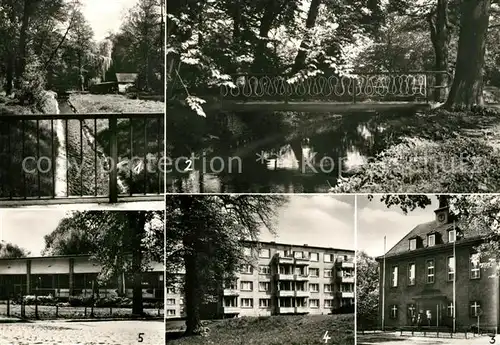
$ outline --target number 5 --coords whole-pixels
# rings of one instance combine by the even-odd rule
[[[144,339],[143,338],[144,333],[139,333],[138,336],[138,342],[143,342]]]

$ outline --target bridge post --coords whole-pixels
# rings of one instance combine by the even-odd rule
[[[110,138],[109,136],[110,144],[110,153],[111,163],[109,175],[109,198],[111,203],[116,203],[118,198],[118,187],[117,182],[118,176],[117,172],[118,156],[118,151],[117,128],[117,114],[112,114],[109,119],[109,128]]]

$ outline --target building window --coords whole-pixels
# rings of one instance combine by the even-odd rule
[[[470,258],[470,279],[480,279],[480,271],[479,260],[475,260],[473,259],[473,255],[471,255]]]
[[[310,292],[319,292],[319,284],[315,283],[311,283],[309,286]]]
[[[242,298],[241,301],[241,307],[244,308],[253,308],[253,299],[249,298]]]
[[[417,241],[415,237],[414,239],[410,239],[409,242],[409,250],[412,251],[410,250],[415,250],[417,246]]]
[[[456,231],[454,230],[449,230],[448,233],[448,242],[451,243],[455,242],[456,240]]]
[[[333,254],[324,254],[324,262],[333,262]]]
[[[259,257],[262,258],[270,258],[270,249],[269,249],[263,248],[265,249],[260,249],[259,253]]]
[[[447,316],[449,317],[453,317],[454,315],[454,307],[453,302],[449,302],[447,305]]]
[[[243,247],[243,252],[245,256],[251,256],[252,254],[251,248],[245,247],[244,249]]]
[[[415,317],[416,315],[416,308],[415,304],[409,304],[408,307],[408,317],[411,318]]]
[[[270,283],[268,282],[259,282],[259,291],[269,291],[270,289]]]
[[[480,314],[479,313],[481,307],[479,302],[478,301],[474,301],[470,303],[470,316],[472,317],[476,317]]]
[[[253,282],[247,281],[242,281],[240,285],[240,290],[245,291],[253,291]]]
[[[319,300],[317,299],[311,299],[310,298],[309,303],[310,308],[319,308]]]
[[[434,261],[432,258],[431,260],[427,260],[427,283],[430,284],[434,283],[435,279],[435,268]]]
[[[415,263],[409,263],[408,268],[408,285],[410,286],[415,285],[416,277],[416,268]]]
[[[265,308],[270,307],[271,303],[271,299],[259,299],[259,307],[261,308]]]
[[[246,265],[242,265],[241,273],[244,274],[253,274],[253,269],[252,265],[244,264]]]
[[[310,277],[319,277],[319,269],[317,268],[309,268],[309,271]]]
[[[173,287],[167,287],[167,294],[175,294],[175,288]]]
[[[332,270],[330,269],[325,269],[324,272],[324,277],[332,277]]]
[[[315,262],[319,261],[319,254],[317,253],[310,253],[310,261],[317,261]]]
[[[332,292],[332,288],[331,284],[324,284],[324,292]]]
[[[435,244],[435,234],[429,234],[427,237],[427,243],[428,247],[430,247],[435,246],[436,242]]]
[[[294,254],[294,258],[296,258],[300,259],[304,258],[304,253],[301,251],[295,251]]]
[[[167,316],[175,316],[176,314],[176,310],[174,309],[167,309]]]
[[[392,305],[390,309],[390,317],[393,319],[397,319],[398,317],[398,309],[396,305]]]
[[[167,299],[167,305],[175,305],[175,299]]]
[[[397,287],[398,283],[398,266],[393,266],[392,269],[391,283],[391,287]]]
[[[325,299],[324,302],[324,306],[325,308],[329,308],[333,307],[333,300],[331,299]]]
[[[448,277],[448,281],[454,281],[455,273],[455,258],[452,256],[447,258],[447,267]]]
[[[265,265],[261,265],[260,267],[259,265],[259,274],[263,275],[267,275],[270,274],[270,266]]]

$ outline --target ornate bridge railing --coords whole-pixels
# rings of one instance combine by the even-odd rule
[[[101,114],[0,115],[0,206],[76,203],[108,203],[136,201],[162,201],[164,192],[164,174],[161,167],[164,159],[164,113],[152,113],[116,114]]]
[[[270,75],[242,74],[232,76],[233,86],[221,85],[220,94],[223,100],[270,101],[281,101],[285,102],[310,101],[348,102],[369,101],[419,101],[428,102],[431,97],[431,90],[438,88],[446,88],[451,79],[449,73],[445,71],[419,71],[415,72],[394,73],[390,72],[356,73],[347,76],[325,75],[324,74],[306,77],[291,77],[283,75]],[[436,80],[444,79],[445,83],[437,86]]]

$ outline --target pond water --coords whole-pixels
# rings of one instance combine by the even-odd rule
[[[206,142],[203,148],[194,153],[172,159],[167,167],[167,192],[172,193],[320,193],[327,192],[336,185],[339,177],[345,177],[352,173],[369,159],[388,145],[387,120],[383,119],[380,114],[366,112],[361,114],[338,115],[330,114],[308,114],[283,133],[264,135],[235,146],[219,138]]]

